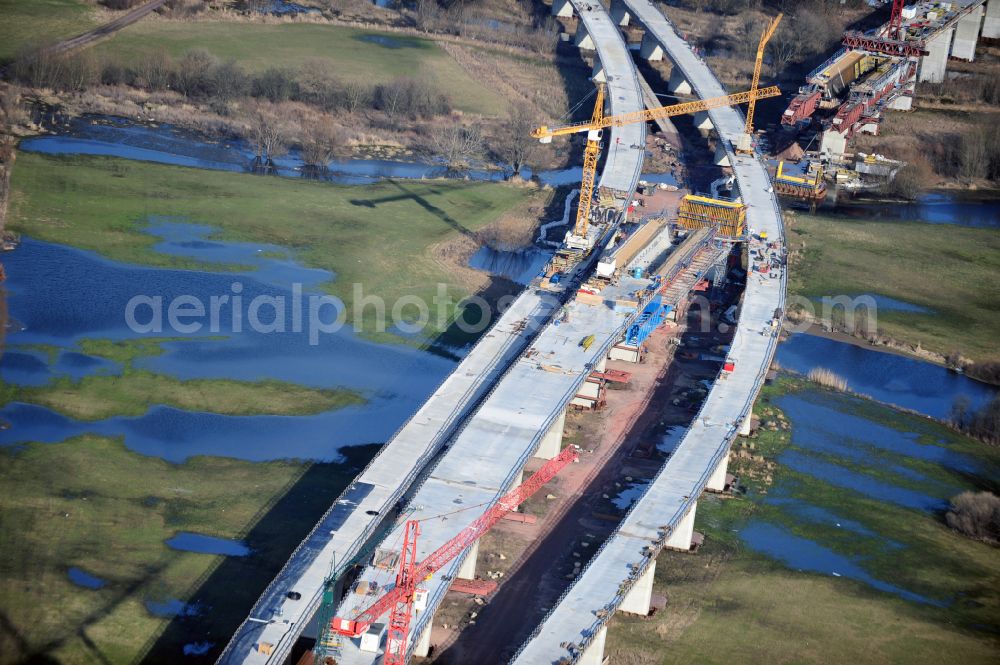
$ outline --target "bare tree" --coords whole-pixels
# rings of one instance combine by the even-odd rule
[[[304,129],[304,136],[302,146],[302,158],[309,172],[319,175],[327,171],[330,161],[343,153],[346,146],[345,136],[343,132],[330,117],[325,117],[318,121],[310,124]]]
[[[498,142],[495,151],[502,161],[510,167],[514,174],[518,173],[526,162],[530,161],[537,148],[537,140],[529,135],[536,125],[534,119],[522,105],[514,105],[500,128],[497,138]]]
[[[776,32],[768,43],[767,48],[771,56],[774,76],[778,77],[788,64],[798,57],[800,44],[793,28],[788,24],[782,24],[781,28]]]
[[[255,154],[253,166],[255,172],[264,173],[269,173],[275,170],[273,159],[286,152],[289,133],[288,123],[272,109],[259,103],[253,110],[247,121],[249,129],[249,138],[254,148]]]
[[[435,130],[431,136],[432,146],[435,153],[442,157],[450,170],[457,171],[468,169],[472,161],[482,156],[483,148],[483,138],[481,128],[477,125],[466,127],[456,123],[450,123]]]
[[[341,100],[344,108],[349,112],[353,113],[371,106],[372,100],[372,89],[363,83],[355,81],[350,81],[345,83],[341,91]]]

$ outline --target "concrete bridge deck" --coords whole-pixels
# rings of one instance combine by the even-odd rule
[[[556,296],[530,287],[520,296],[424,404],[389,441],[321,519],[258,600],[219,657],[219,664],[273,665],[283,663],[319,608],[324,580],[329,576],[334,557],[339,565],[352,559],[379,531],[394,508],[458,432],[479,443],[452,447],[421,487],[422,495],[409,503],[429,507],[445,503],[455,510],[460,497],[466,507],[489,499],[518,476],[542,422],[561,413],[570,384],[583,380],[598,351],[617,341],[626,314],[580,315],[577,328],[564,326],[562,335],[551,335],[543,349],[564,365],[565,374],[530,369],[532,363],[516,362],[561,304]],[[583,23],[596,33],[597,53],[609,81],[608,105],[610,113],[626,113],[643,108],[638,79],[624,41],[599,4],[587,12]],[[636,188],[644,154],[645,127],[641,124],[611,130],[599,185],[617,192],[623,209]],[[491,436],[497,457],[477,453],[483,428]],[[512,381],[513,389],[501,391],[497,385],[502,376],[519,368],[528,374]],[[581,338],[593,333],[597,336],[592,353],[571,353]],[[421,542],[434,548],[449,537],[444,529],[437,539],[429,526]],[[263,654],[255,647],[263,642],[275,646],[270,654]],[[472,520],[482,511],[461,513],[462,525]],[[491,396],[487,410],[484,400],[495,388],[508,403]],[[520,450],[506,442],[516,432],[520,437]],[[479,482],[477,487],[466,485],[470,472]],[[302,595],[299,601],[286,597],[291,590]],[[480,420],[469,420],[482,403]],[[537,413],[527,411],[526,402],[536,405]],[[508,445],[518,453],[505,455]],[[577,340],[570,337],[585,329]],[[568,351],[573,358],[559,356]]]
[[[523,352],[532,338],[550,318],[559,303],[554,295],[528,290],[519,297],[418,410],[401,428],[338,499],[295,551],[286,565],[261,596],[220,657],[219,663],[281,663],[319,605],[323,583],[331,571],[334,553],[339,563],[349,560],[366,542],[415,480],[419,472],[435,455],[496,381]],[[264,641],[277,647],[270,658],[256,652],[255,645]],[[290,600],[285,594],[293,590],[301,594],[301,600]]]
[[[617,529],[520,650],[512,662],[527,665],[576,662],[602,663],[606,625],[616,610],[648,614],[656,556],[663,547],[686,549],[690,546],[697,500],[704,488],[721,489],[730,444],[746,421],[774,354],[777,339],[770,327],[778,308],[784,309],[785,271],[776,279],[755,273],[749,274],[737,331],[728,356],[735,364],[735,371],[721,374],[682,442]],[[734,169],[739,190],[748,207],[747,222],[753,232],[766,232],[769,239],[784,240],[781,216],[764,167],[755,157],[734,155],[731,146],[743,129],[744,116],[734,108],[719,108],[708,114],[723,140]],[[623,8],[646,29],[645,52],[657,56],[655,47],[660,45],[700,99],[727,94],[707,65],[696,56],[656,7],[646,0],[625,0]]]

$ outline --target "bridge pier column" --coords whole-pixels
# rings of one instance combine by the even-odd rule
[[[683,551],[690,551],[694,532],[694,525],[697,503],[695,502],[691,507],[690,511],[682,518],[667,540],[665,547]]]
[[[414,656],[425,658],[429,655],[431,646],[431,636],[433,620],[427,622],[426,628],[419,636],[414,645],[412,652]]]
[[[938,33],[933,39],[927,41],[926,48],[929,54],[920,58],[918,82],[929,82],[938,83],[944,80],[953,36],[955,31],[953,27]]]
[[[727,453],[718,464],[709,479],[706,485],[705,490],[715,492],[723,492],[725,488],[726,477],[728,468],[728,460],[729,456],[727,451]]]
[[[553,0],[550,11],[551,15],[559,17],[568,18],[572,17],[574,14],[573,6],[569,0]]]
[[[595,58],[594,65],[592,71],[592,75],[591,79],[596,82],[606,82],[606,76],[604,68],[599,58]]]
[[[474,580],[478,556],[479,542],[477,539],[469,548],[469,553],[465,558],[456,576],[461,579]]]
[[[577,29],[574,42],[577,47],[582,50],[588,50],[590,51],[597,50],[593,40],[587,31],[583,22],[581,21]]]
[[[604,650],[607,630],[606,626],[602,626],[599,630],[594,639],[577,661],[577,665],[603,665],[604,659]]]
[[[549,429],[543,437],[534,456],[541,459],[549,460],[554,458],[561,452],[566,416],[565,408],[553,422]]]
[[[714,160],[715,165],[726,167],[731,166],[729,155],[722,143],[725,139],[720,138],[715,147]]]
[[[986,4],[985,17],[982,29],[982,37],[992,39],[1000,38],[1000,0],[991,0]]]
[[[604,372],[606,369],[608,359],[607,355],[602,355],[601,358],[594,363],[593,371],[600,372]]]
[[[619,609],[623,612],[645,616],[649,616],[656,565],[655,558],[627,593]]]
[[[663,59],[664,52],[662,46],[653,34],[648,30],[644,33],[640,47],[640,56],[650,61],[659,61]]]
[[[679,69],[675,66],[671,72],[667,87],[668,92],[679,95],[689,95],[693,94],[693,89],[690,84],[685,78]]]
[[[981,4],[957,22],[951,53],[952,56],[971,62],[974,60],[976,46],[978,42],[983,16],[983,7]]]
[[[709,115],[706,111],[698,111],[693,116],[694,127],[701,132],[706,132],[711,131],[714,127]]]
[[[612,0],[610,7],[610,15],[612,19],[618,26],[623,27],[628,26],[631,18],[626,4],[621,0]]]
[[[752,407],[742,421],[740,425],[739,435],[745,437],[749,437],[751,433],[752,419]]]

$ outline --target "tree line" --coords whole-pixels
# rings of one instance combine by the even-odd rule
[[[58,91],[80,91],[99,85],[123,85],[151,92],[173,90],[192,100],[222,104],[245,98],[252,98],[277,103],[288,101],[304,102],[329,112],[382,111],[390,122],[404,118],[413,120],[451,113],[451,101],[430,83],[409,77],[400,77],[387,82],[372,84],[337,79],[331,72],[333,64],[323,60],[310,61],[297,68],[273,67],[260,72],[248,72],[233,60],[224,61],[203,49],[193,49],[176,58],[164,52],[152,52],[129,64],[113,58],[100,58],[91,51],[65,55],[52,53],[43,48],[30,48],[22,51],[12,64],[11,75],[18,83],[37,88],[48,88]]]

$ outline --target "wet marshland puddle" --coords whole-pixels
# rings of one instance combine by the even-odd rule
[[[291,458],[337,461],[342,447],[383,441],[392,434],[454,366],[452,361],[408,346],[378,344],[364,340],[347,328],[321,338],[314,347],[305,333],[256,333],[245,327],[236,334],[230,317],[221,315],[219,333],[203,332],[162,344],[163,354],[136,359],[134,367],[182,379],[219,378],[251,381],[273,379],[318,388],[348,388],[362,393],[368,403],[310,416],[222,416],[155,406],[139,417],[116,417],[92,423],[70,419],[46,408],[12,401],[0,409],[0,417],[11,425],[0,433],[0,445],[14,445],[31,441],[54,442],[87,432],[123,437],[128,448],[178,462],[194,455],[220,455],[256,461]],[[258,295],[294,297],[288,287],[293,281],[304,284],[307,295],[312,287],[332,280],[332,274],[299,266],[288,252],[271,246],[205,240],[206,227],[157,219],[150,229],[161,239],[158,250],[206,261],[219,261],[246,266],[245,272],[233,273],[142,267],[110,261],[90,252],[25,238],[18,250],[5,255],[9,312],[17,324],[6,340],[15,350],[0,357],[0,375],[7,383],[36,386],[56,377],[122,372],[121,365],[81,353],[76,343],[89,337],[121,340],[174,335],[141,335],[126,326],[124,311],[129,299],[138,294],[162,295],[164,303],[185,294],[207,303],[213,295],[232,294],[233,282],[240,282],[245,303]],[[38,349],[39,344],[52,346],[58,360],[50,365],[47,352]]]
[[[166,545],[177,550],[207,554],[240,557],[248,556],[251,552],[250,548],[241,542],[229,539],[188,532],[181,532],[166,541]]]
[[[959,478],[987,474],[980,461],[951,448],[944,440],[933,437],[920,421],[912,419],[875,420],[875,414],[894,414],[893,410],[851,397],[819,390],[803,390],[779,396],[774,402],[791,424],[791,444],[775,458],[779,466],[777,481],[760,501],[764,509],[739,530],[740,537],[749,548],[779,561],[793,569],[853,579],[872,588],[914,602],[939,606],[950,605],[951,599],[937,597],[933,591],[888,582],[876,572],[891,557],[914,544],[900,541],[883,532],[886,526],[871,510],[871,501],[891,506],[891,510],[917,511],[934,520],[947,507],[949,498],[963,490]]]
[[[78,586],[89,589],[96,590],[104,587],[107,583],[105,580],[90,574],[77,567],[70,567],[67,572],[69,579]]]

